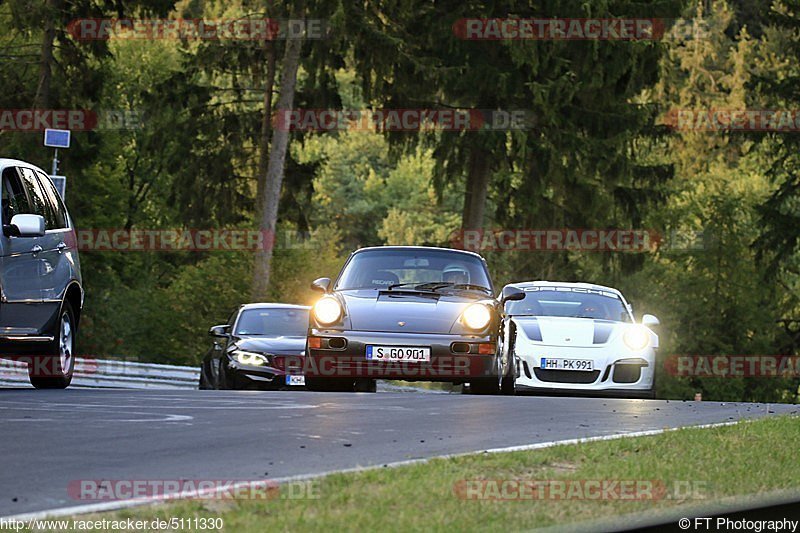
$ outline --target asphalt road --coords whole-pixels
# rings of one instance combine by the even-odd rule
[[[800,406],[792,405],[537,397],[491,397],[412,393],[348,394],[300,392],[154,391],[92,390],[40,391],[28,389],[0,389],[0,448],[3,462],[0,471],[0,517],[85,504],[68,496],[67,487],[71,481],[90,479],[134,480],[209,479],[251,480],[297,475],[485,449],[601,435],[722,422],[777,414],[800,413]]]

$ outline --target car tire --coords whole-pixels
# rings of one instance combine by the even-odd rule
[[[205,362],[201,366],[200,376],[198,390],[212,390],[215,388],[211,382],[208,377],[210,370],[210,362],[207,366]],[[208,371],[207,367],[208,365]]]
[[[230,380],[227,374],[225,356],[219,361],[219,368],[217,381],[216,386],[216,390],[231,390],[235,387],[230,386]]]
[[[45,356],[34,357],[28,364],[28,371],[31,384],[38,389],[66,389],[70,384],[73,377],[75,362],[75,339],[77,332],[77,323],[74,312],[69,302],[65,300],[61,308],[53,341],[45,350]]]
[[[377,390],[377,381],[374,379],[357,379],[354,386],[354,391],[357,392],[375,393]]]
[[[516,381],[516,377],[515,373],[512,368],[507,375],[502,378],[500,385],[500,390],[501,394],[513,396],[516,392],[516,388],[515,385]]]
[[[508,359],[508,367],[506,373],[502,378],[500,382],[500,394],[514,396],[516,392],[516,378],[519,374],[518,367],[518,360],[513,354],[513,349],[516,339],[516,331],[512,323],[509,327],[511,327],[509,337],[510,337],[509,346],[506,350],[509,352]]]

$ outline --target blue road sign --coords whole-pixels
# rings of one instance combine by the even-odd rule
[[[52,175],[50,176],[58,192],[63,200],[65,200],[65,196],[66,178],[65,176]]]
[[[45,129],[44,146],[58,148],[69,148],[70,144],[70,130]]]

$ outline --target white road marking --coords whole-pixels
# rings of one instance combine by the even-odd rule
[[[93,423],[100,422],[104,423],[111,422],[181,422],[193,420],[194,416],[167,413],[160,415],[155,415],[149,412],[129,411],[123,413],[119,413],[110,409],[109,412],[113,415],[141,415],[147,418],[119,418],[115,417],[94,419],[86,423]],[[63,412],[69,414],[80,415],[84,413],[72,410],[59,410],[42,407],[14,407],[8,409],[19,411],[45,411],[49,413],[58,412]],[[68,420],[62,419],[38,418],[17,418],[15,419],[3,419],[3,422],[12,422],[29,421],[33,420],[45,422],[69,422]]]

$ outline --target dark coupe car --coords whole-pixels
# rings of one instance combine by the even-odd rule
[[[476,253],[442,248],[386,246],[361,249],[351,254],[334,284],[327,277],[316,280],[312,286],[325,294],[313,306],[309,325],[306,367],[306,384],[311,390],[375,391],[375,379],[469,383],[473,393],[495,393],[501,391],[513,391],[514,377],[506,350],[498,344],[502,307],[493,294],[493,288],[485,260]],[[516,299],[525,295],[512,287],[503,298]]]
[[[232,314],[227,324],[212,327],[208,332],[214,339],[214,344],[205,357],[201,368],[200,389],[277,389],[302,387],[305,383],[303,371],[304,352],[310,307],[286,304],[272,304],[258,303],[242,305]]]

